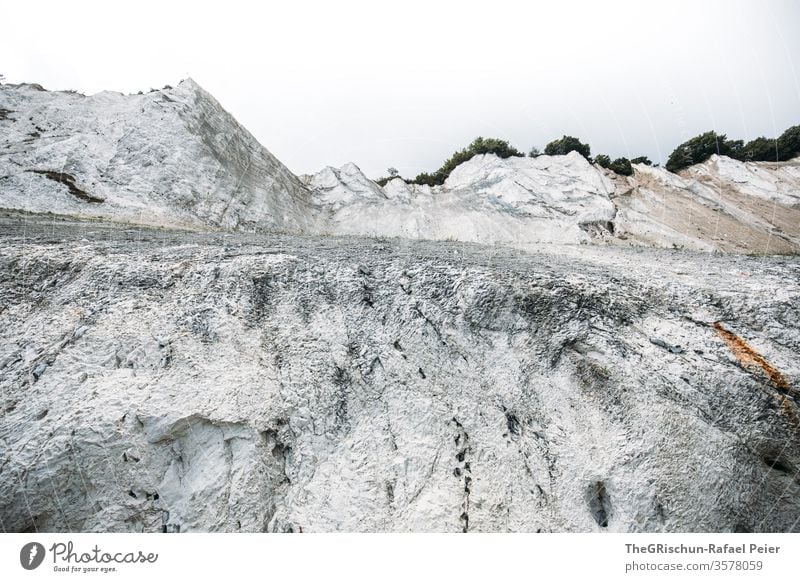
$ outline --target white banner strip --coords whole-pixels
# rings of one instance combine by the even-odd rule
[[[695,578],[705,580],[797,580],[800,575],[800,535],[796,534],[467,534],[188,534],[182,535],[134,534],[0,534],[0,580],[103,580],[184,579],[188,576],[200,576],[204,580],[227,580],[245,578],[293,580],[418,580],[449,579],[465,581],[563,579],[604,580],[662,580],[672,578]]]

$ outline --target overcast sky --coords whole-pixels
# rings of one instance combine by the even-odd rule
[[[0,23],[0,70],[8,82],[35,81],[50,89],[75,89],[88,94],[106,89],[129,92],[172,84],[189,75],[207,89],[268,149],[298,174],[352,161],[374,178],[393,165],[407,176],[437,168],[446,157],[479,135],[504,138],[525,151],[568,133],[591,143],[592,154],[643,155],[662,162],[678,142],[712,128],[736,138],[772,137],[800,120],[800,1],[545,2],[461,1],[356,2],[352,1],[256,3],[229,0],[206,5],[199,2],[42,2],[4,2]]]

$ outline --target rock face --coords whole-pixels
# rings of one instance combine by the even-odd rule
[[[307,193],[301,182],[228,114],[213,97],[189,79],[174,87],[135,96],[106,92],[88,97],[77,93],[45,91],[34,85],[0,85],[0,200],[0,207],[71,215],[99,217],[148,224],[246,230],[257,228],[305,231],[314,220]]]
[[[565,156],[544,156],[535,159],[521,158],[501,159],[493,155],[479,155],[457,167],[442,187],[410,186],[399,179],[392,180],[383,189],[363,176],[358,168],[351,164],[340,170],[327,169],[307,181],[317,203],[329,212],[328,229],[340,234],[363,234],[415,238],[456,240],[491,243],[530,243],[543,242],[574,243],[591,241],[589,231],[607,232],[616,211],[609,195],[614,189],[613,183],[576,152]],[[328,177],[335,173],[348,179],[331,182]]]
[[[664,169],[637,165],[633,178],[615,177],[614,203],[618,210],[614,224],[617,238],[637,244],[728,252],[793,253],[800,251],[800,159],[777,163],[745,163],[722,156],[713,155],[708,161],[691,167],[676,175]]]
[[[2,220],[0,341],[0,526],[10,531],[800,531],[800,448],[798,416],[800,265],[796,259],[594,247],[534,253],[457,243],[349,238],[195,234],[36,219]]]
[[[89,96],[66,92],[48,92],[35,85],[0,85],[0,208],[99,218],[150,225],[251,232],[262,231],[377,236],[508,244],[525,250],[544,243],[646,246],[755,253],[796,253],[800,251],[800,159],[779,163],[743,163],[718,155],[677,175],[660,168],[636,165],[634,176],[625,178],[590,163],[578,154],[501,159],[493,155],[479,155],[457,167],[442,187],[409,185],[397,178],[382,188],[352,164],[297,178],[228,114],[213,97],[188,78],[175,87],[133,96],[107,92]]]
[[[526,249],[545,243],[644,246],[730,252],[793,253],[800,251],[800,160],[778,163],[744,163],[718,155],[677,175],[663,169],[636,164],[633,177],[623,177],[591,164],[575,152],[565,156],[501,159],[493,155],[479,155],[457,167],[442,187],[409,185],[397,178],[381,188],[351,164],[339,170],[328,168],[314,177],[304,177],[316,202],[326,212],[328,232],[507,244]],[[329,178],[334,175],[348,177],[337,182]]]
[[[601,170],[576,154],[531,159],[478,156],[456,168],[442,187],[417,187],[396,179],[381,188],[352,164],[297,179],[191,80],[143,95],[49,93],[29,85],[0,87],[0,219],[0,527],[4,531],[465,531],[800,531],[800,361],[800,260],[789,254],[798,252],[800,162],[744,164],[717,156],[678,175],[640,165],[629,179]],[[758,258],[690,250],[764,253]]]

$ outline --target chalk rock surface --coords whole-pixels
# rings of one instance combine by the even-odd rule
[[[137,95],[104,92],[90,96],[60,91],[46,91],[36,85],[0,85],[0,207],[159,225],[246,230],[257,228],[305,231],[314,219],[307,191],[299,180],[228,114],[217,101],[190,78],[176,86]]]
[[[588,231],[608,232],[616,210],[608,194],[614,190],[613,183],[581,156],[574,152],[564,156],[542,156],[536,159],[520,158],[501,159],[493,155],[479,155],[457,167],[442,187],[408,185],[400,179],[392,180],[383,188],[365,178],[352,163],[337,172],[347,174],[349,179],[328,187],[325,178],[335,170],[329,168],[307,181],[313,193],[315,202],[330,211],[329,230],[339,234],[362,234],[411,238],[456,240],[491,243],[575,243],[592,241]],[[366,180],[372,185],[369,197],[362,194],[367,188],[360,187]]]
[[[745,163],[718,155],[677,175],[657,166],[634,165],[634,176],[624,178],[590,163],[575,151],[565,156],[514,157],[501,159],[493,155],[478,155],[458,166],[442,186],[431,187],[408,184],[396,177],[381,188],[351,163],[340,169],[328,168],[315,175],[302,177],[325,218],[325,232],[505,244],[528,249],[545,243],[638,246],[752,253],[795,253],[800,251],[800,160],[777,163]]]
[[[767,254],[800,252],[800,158],[780,163],[756,162],[742,162],[723,156],[714,155],[704,163],[695,165],[677,175],[660,168],[636,165],[633,177],[614,177],[615,189],[613,199],[617,212],[614,223],[616,239],[618,243],[713,251]]]
[[[636,165],[633,177],[617,176],[576,155],[500,159],[486,154],[459,165],[441,187],[416,186],[395,178],[381,188],[352,164],[296,178],[191,79],[175,87],[140,95],[51,93],[35,85],[0,85],[0,415],[0,527],[4,531],[296,531],[800,531],[800,259],[800,161],[750,164],[715,156],[678,174]]]
[[[800,377],[800,263],[792,257],[758,257],[607,247],[567,247],[534,253],[461,243],[353,238],[197,233],[136,229],[120,225],[5,217],[0,226],[0,339],[0,524],[4,531],[800,531],[800,451],[797,388]]]

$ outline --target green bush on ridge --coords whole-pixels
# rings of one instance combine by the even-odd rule
[[[565,155],[572,151],[576,151],[589,161],[591,161],[590,146],[581,142],[579,139],[572,136],[565,136],[560,139],[555,140],[547,144],[544,151],[545,155]]]
[[[481,154],[494,154],[501,158],[516,157],[523,157],[524,153],[520,152],[506,141],[501,139],[477,137],[467,148],[455,152],[439,169],[432,173],[420,173],[411,183],[433,186],[443,184],[452,171],[459,165]]]
[[[675,172],[706,160],[714,154],[729,155],[739,151],[744,143],[740,140],[734,141],[728,140],[726,134],[718,134],[713,131],[708,131],[681,144],[670,154],[666,164],[667,171]]]
[[[714,154],[723,155],[742,161],[786,161],[795,157],[800,153],[800,125],[788,128],[778,139],[769,139],[765,137],[758,137],[746,143],[741,140],[729,140],[725,134],[718,134],[713,131],[706,132],[679,145],[670,155],[666,164],[666,168],[673,173],[695,164],[704,162]]]
[[[432,173],[422,172],[407,183],[433,186],[442,185],[456,167],[480,154],[494,154],[501,158],[516,157],[522,157],[526,155],[510,145],[507,141],[495,138],[488,138],[478,137],[466,148],[455,152],[439,169]],[[592,162],[590,146],[582,142],[577,138],[565,135],[561,138],[550,142],[546,145],[543,153],[536,147],[532,147],[527,156],[534,158],[543,155],[566,155],[572,151],[576,151],[589,161]],[[612,170],[618,174],[628,176],[632,174],[631,160],[621,157],[612,161],[608,156],[601,155],[596,161],[602,166]],[[635,157],[635,163],[651,164],[650,160],[645,156]],[[391,176],[378,179],[377,183],[383,186],[391,179]]]
[[[776,139],[758,137],[746,143],[741,140],[729,140],[725,134],[709,131],[690,139],[676,147],[664,165],[668,171],[677,172],[692,165],[704,162],[714,154],[723,155],[742,161],[786,161],[800,154],[800,125],[789,127]],[[442,185],[456,167],[480,154],[494,154],[501,158],[524,157],[524,153],[511,146],[506,140],[478,137],[468,147],[453,153],[438,170],[431,173],[425,172],[420,173],[407,183],[433,186]],[[592,163],[591,148],[576,137],[565,135],[546,144],[543,153],[536,147],[531,148],[528,156],[533,158],[543,155],[565,155],[575,150]],[[646,155],[630,159],[623,157],[612,160],[608,155],[600,154],[594,159],[595,163],[620,175],[629,176],[633,174],[632,164],[654,165]],[[375,181],[382,186],[399,174],[391,167],[388,175]]]
[[[612,161],[608,155],[600,154],[595,157],[595,163],[602,167],[613,171],[619,175],[629,176],[633,174],[633,169],[631,165],[631,161],[623,157],[618,158]]]

